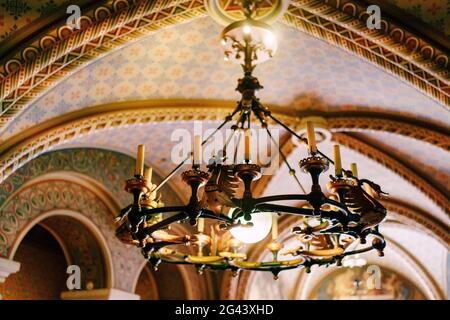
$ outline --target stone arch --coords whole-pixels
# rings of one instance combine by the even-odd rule
[[[18,190],[25,184],[42,175],[60,172],[71,172],[75,174],[82,175],[84,180],[91,178],[91,182],[97,181],[97,186],[108,186],[105,192],[110,194],[117,204],[118,208],[128,205],[130,200],[129,194],[124,191],[122,187],[123,182],[132,175],[135,161],[132,157],[118,152],[107,150],[92,148],[75,148],[48,152],[37,157],[34,157],[18,170],[0,184],[0,203],[3,203],[7,198]],[[166,196],[164,200],[167,203],[181,203],[181,198],[176,190],[166,185],[162,190]],[[162,180],[155,168],[153,176],[156,183]]]
[[[64,209],[57,209],[44,212],[33,218],[19,231],[11,249],[8,258],[13,260],[16,252],[22,241],[31,229],[38,225],[42,226],[53,235],[63,249],[68,264],[75,264],[82,267],[82,273],[85,273],[89,267],[94,267],[101,278],[87,279],[93,283],[95,288],[110,288],[114,286],[113,280],[113,264],[110,251],[104,237],[98,227],[87,217],[80,212]],[[82,256],[77,259],[80,253],[77,248],[91,251],[91,257],[100,254],[88,267]],[[69,238],[68,231],[73,235],[80,235],[86,239],[87,244],[80,241],[76,238]],[[82,282],[83,288],[86,288],[86,282]]]
[[[20,265],[20,272],[9,275],[5,282],[0,283],[0,289],[1,299],[12,300],[28,300],[32,299],[47,300],[59,300],[62,292],[67,291],[67,267],[71,264],[68,260],[69,254],[61,241],[45,228],[37,223],[29,231],[23,239],[14,257],[15,263]]]
[[[112,278],[111,285],[119,289],[130,292],[132,284],[132,280],[137,272],[137,267],[143,259],[138,251],[131,250],[117,239],[114,233],[115,227],[112,219],[116,213],[112,211],[106,204],[108,198],[101,195],[101,191],[90,185],[84,184],[79,180],[71,181],[66,177],[62,179],[51,179],[28,183],[6,200],[1,209],[0,224],[1,236],[0,251],[3,256],[11,257],[21,235],[42,215],[47,216],[56,212],[61,213],[76,212],[84,216],[84,223],[88,220],[96,227],[104,238],[113,263],[111,267]]]
[[[65,116],[44,123],[28,130],[26,134],[7,140],[0,148],[0,182],[32,159],[53,148],[70,141],[82,135],[90,134],[111,128],[152,122],[202,120],[221,121],[235,107],[235,103],[223,101],[200,101],[196,100],[188,101],[173,100],[169,101],[142,101],[117,103],[98,106],[75,112],[69,118]],[[445,150],[450,150],[450,143],[448,129],[438,127],[426,122],[419,122],[407,117],[394,116],[381,113],[354,112],[345,114],[339,113],[315,113],[316,116],[324,116],[330,124],[330,130],[382,130],[422,140],[440,147]],[[302,112],[292,113],[282,108],[272,107],[272,112],[293,129],[299,128],[301,124],[301,118],[311,114]]]
[[[137,294],[141,297],[141,300],[155,300],[159,299],[158,287],[154,276],[146,260],[143,264],[141,271],[139,275],[136,279],[135,283],[133,286],[133,292]]]

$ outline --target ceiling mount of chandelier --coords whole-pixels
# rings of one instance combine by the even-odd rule
[[[352,164],[351,170],[344,170],[341,165],[339,146],[335,145],[333,160],[317,149],[313,122],[306,121],[306,138],[301,136],[273,115],[256,97],[256,92],[262,87],[257,78],[252,75],[255,65],[268,59],[276,52],[277,44],[269,25],[251,18],[255,8],[253,1],[243,1],[243,11],[247,19],[233,23],[225,28],[221,36],[225,57],[241,64],[245,73],[239,81],[236,89],[242,96],[233,112],[228,115],[217,129],[202,141],[199,136],[194,137],[193,152],[183,161],[157,186],[151,183],[151,169],[144,172],[144,145],[139,146],[134,177],[126,181],[126,190],[133,195],[133,203],[122,210],[117,220],[120,224],[117,230],[117,236],[126,243],[140,247],[144,256],[157,268],[160,263],[188,264],[196,266],[201,273],[204,269],[232,270],[235,275],[241,269],[272,272],[276,278],[281,270],[305,267],[308,273],[313,265],[340,265],[345,257],[376,249],[381,257],[386,243],[377,226],[386,218],[386,210],[377,199],[382,195],[381,188],[373,182],[358,177],[356,164]],[[267,136],[275,146],[299,189],[297,193],[257,197],[253,197],[252,188],[261,175],[261,166],[250,159],[251,124],[255,122],[266,131]],[[271,124],[275,124],[283,128],[308,149],[309,156],[299,162],[300,171],[311,178],[311,189],[307,193],[272,133]],[[181,174],[182,179],[190,188],[189,202],[181,206],[165,206],[161,200],[160,188],[170,179],[192,158],[192,167]],[[202,169],[202,147],[209,143],[216,133],[230,123],[232,129],[220,153],[208,161],[208,165]],[[298,224],[291,231],[297,241],[297,245],[291,248],[285,247],[278,237],[278,217],[285,214],[299,216]],[[241,251],[244,243],[256,243],[265,239],[271,231],[271,240],[266,246],[272,257],[269,261],[248,261],[245,253]],[[191,234],[179,235],[171,233],[170,226],[175,223],[187,222],[197,230]],[[227,154],[228,143],[235,137],[244,144],[243,160],[239,160],[240,149],[236,147],[233,154]],[[335,168],[325,192],[319,183],[319,177],[328,170],[331,165]],[[304,205],[292,206],[278,203],[282,201],[297,201]]]

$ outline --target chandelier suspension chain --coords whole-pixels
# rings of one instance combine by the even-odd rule
[[[190,152],[187,157],[174,168],[159,184],[154,191],[155,192],[159,191],[160,188],[175,175],[178,171],[192,156],[192,152]],[[231,121],[234,115],[238,112],[239,112],[239,107],[237,107],[231,114],[227,116],[223,122],[205,139],[202,142],[202,146],[206,143],[219,131],[229,122]]]

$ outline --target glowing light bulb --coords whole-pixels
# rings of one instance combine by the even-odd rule
[[[249,244],[258,242],[262,240],[270,233],[272,225],[272,213],[268,212],[259,212],[252,214],[251,222],[254,224],[250,227],[239,227],[233,228],[229,231],[234,237],[244,243],[248,243]],[[242,217],[237,220],[243,224],[248,223]]]
[[[265,42],[270,46],[272,46],[276,41],[275,35],[271,32],[268,32],[265,37]]]
[[[249,25],[245,25],[243,28],[243,30],[244,34],[249,35],[251,32],[251,27]]]

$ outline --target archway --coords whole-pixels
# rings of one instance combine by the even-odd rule
[[[136,284],[135,293],[141,297],[141,300],[154,300],[158,299],[171,300],[185,300],[190,298],[189,290],[183,278],[183,275],[179,267],[172,265],[165,265],[159,270],[155,272],[147,262],[143,268]]]
[[[375,286],[370,280],[371,274],[361,267],[343,268],[334,271],[323,278],[311,291],[308,299],[317,300],[340,300],[344,299],[359,300],[365,299],[376,300],[422,300],[426,299],[425,294],[415,285],[410,280],[394,271],[386,268],[380,269],[379,284]]]
[[[21,268],[20,272],[10,275],[4,283],[0,284],[0,292],[2,299],[9,300],[54,300],[59,299],[62,291],[67,290],[66,285],[66,270],[68,262],[65,255],[64,249],[53,235],[45,228],[38,224],[33,227],[22,240],[14,259],[21,264]]]

